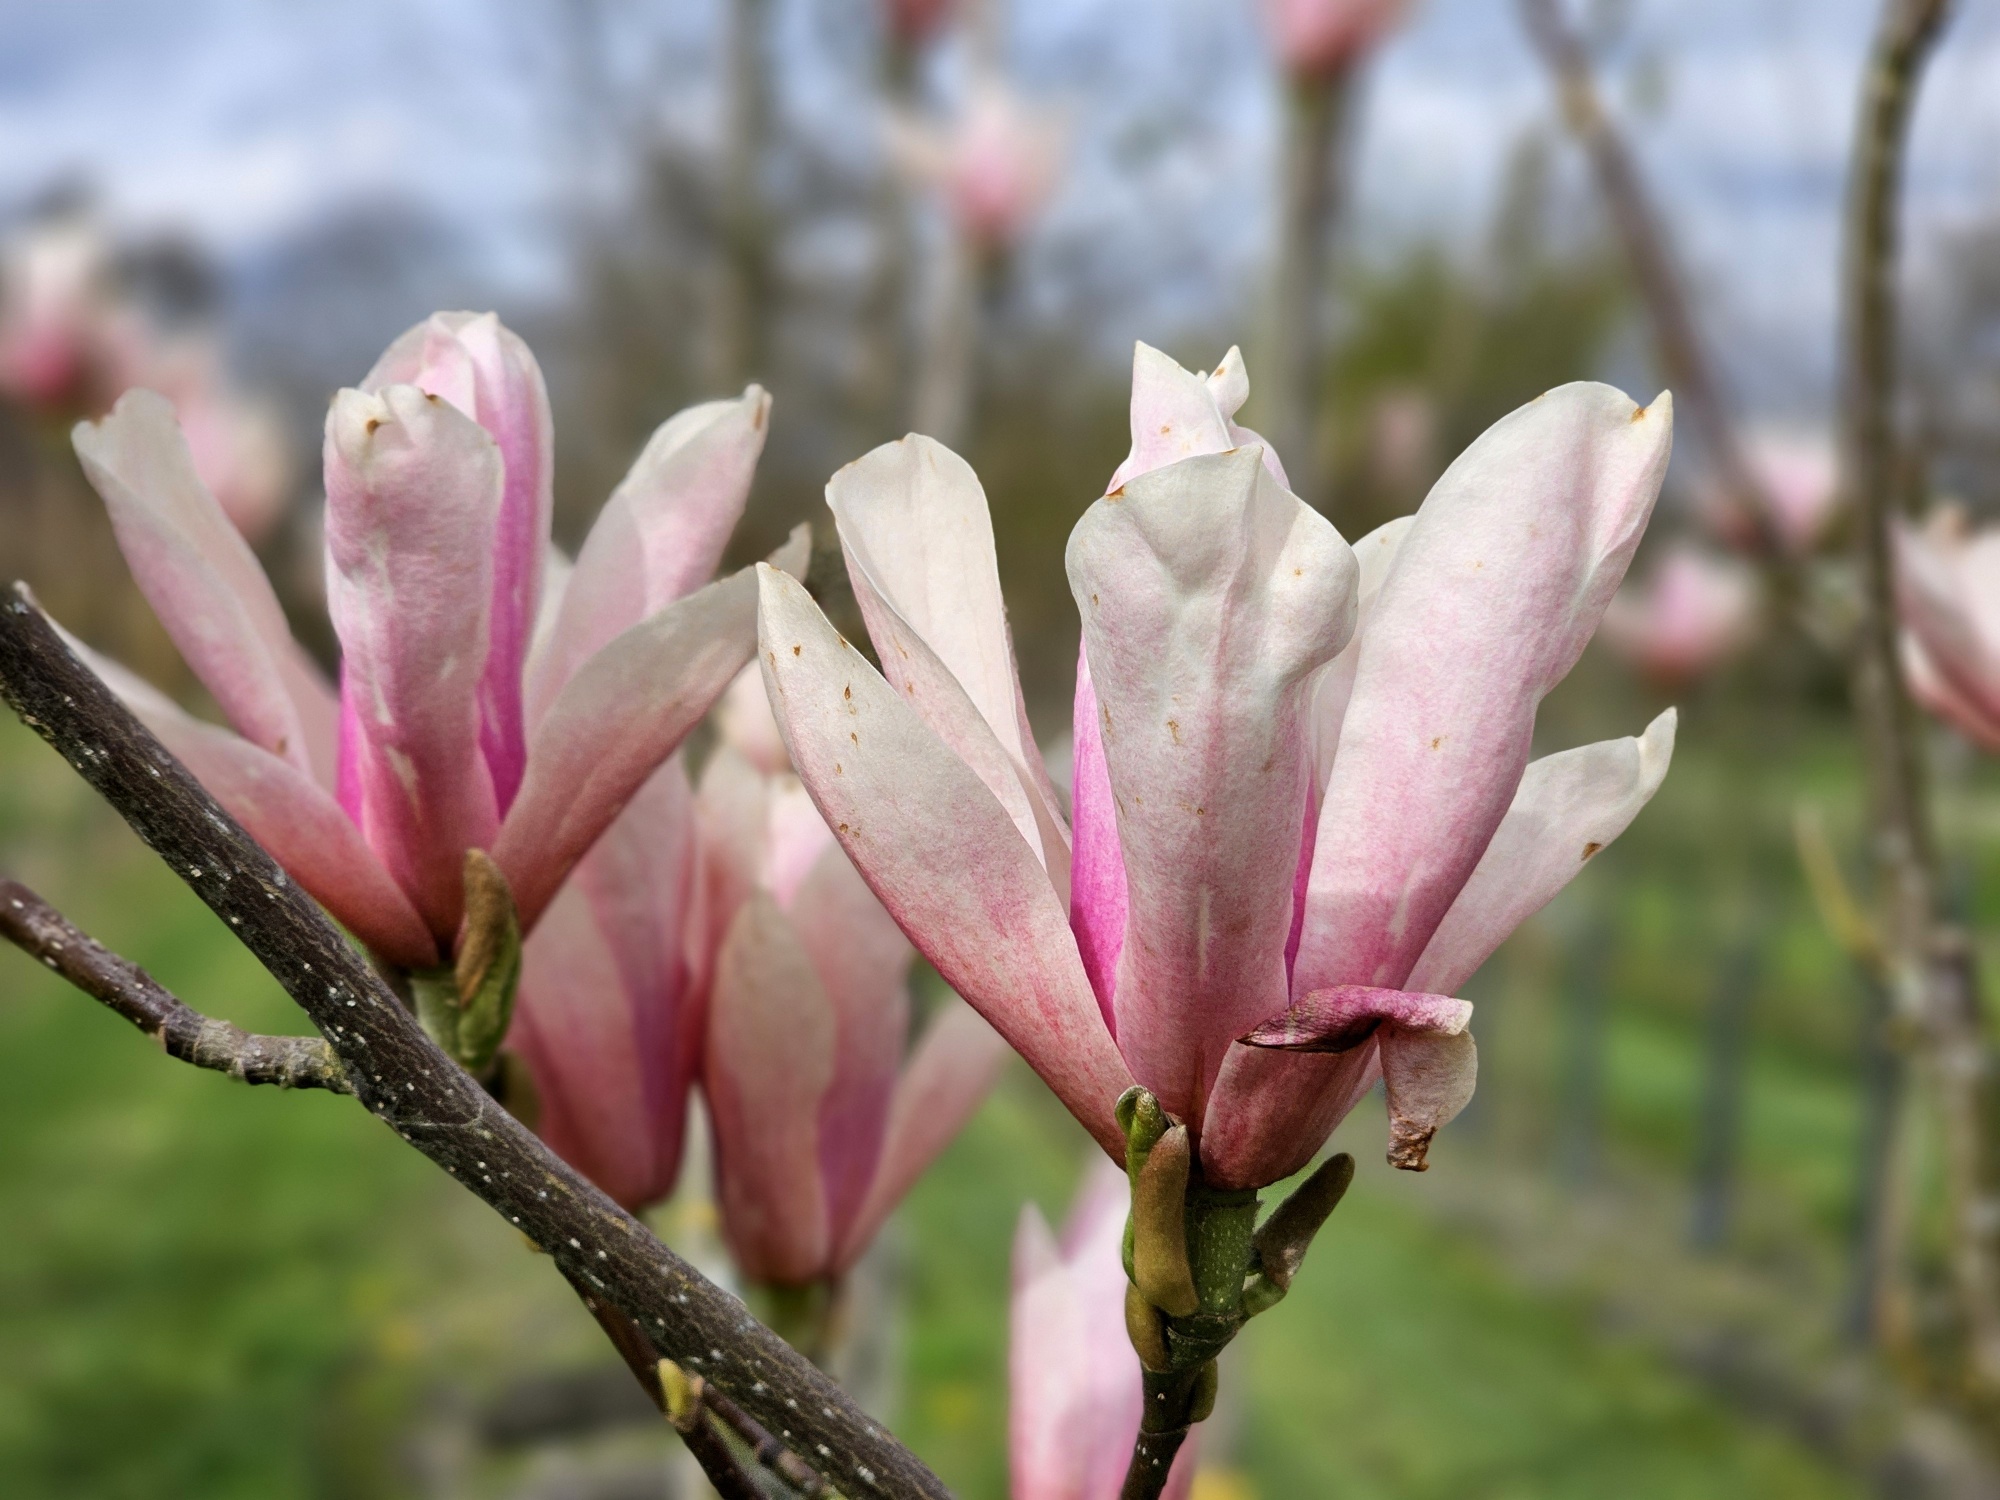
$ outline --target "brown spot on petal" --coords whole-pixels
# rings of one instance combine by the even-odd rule
[[[366,435],[373,435],[382,425],[381,419],[371,417],[364,423],[364,431]]]
[[[1430,748],[1435,751],[1441,747],[1442,736],[1434,737],[1430,743]]]
[[[843,774],[843,768],[841,763],[835,763],[834,769],[837,776]]]
[[[1584,847],[1582,854],[1582,860],[1587,861],[1605,846],[1599,841],[1589,841]]]
[[[793,648],[793,653],[796,658],[802,654],[802,644],[795,644]]]
[[[837,826],[837,832],[844,834],[850,832],[850,825],[845,822],[840,822]]]
[[[1644,419],[1648,414],[1648,407],[1641,406],[1636,408],[1630,420],[1635,423]]]
[[[1166,726],[1170,732],[1174,744],[1179,746],[1180,742],[1178,721],[1174,719],[1167,719]]]
[[[851,700],[852,696],[851,688],[851,684],[843,686],[843,700]]]
[[[850,735],[850,742],[858,746],[858,734],[851,732]]]

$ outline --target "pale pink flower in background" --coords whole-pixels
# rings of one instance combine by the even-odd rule
[[[1475,1066],[1467,1004],[1447,998],[1501,941],[1627,825],[1659,784],[1672,748],[1671,710],[1637,739],[1615,740],[1529,761],[1537,703],[1581,655],[1649,519],[1670,446],[1671,404],[1642,408],[1604,385],[1562,386],[1497,423],[1452,465],[1417,512],[1362,539],[1360,556],[1283,485],[1263,445],[1233,422],[1249,386],[1235,351],[1206,379],[1141,345],[1135,358],[1131,455],[1070,536],[1066,564],[1084,626],[1076,699],[1074,833],[1026,724],[982,488],[964,461],[923,437],[886,445],[836,474],[828,490],[857,598],[889,680],[876,674],[789,579],[761,570],[760,654],[772,704],[799,775],[857,867],[920,951],[1017,1048],[1113,1157],[1123,1156],[1112,1104],[1136,1078],[1197,1136],[1205,1180],[1222,1187],[1261,1187],[1302,1167],[1376,1076],[1386,1077],[1396,1164],[1421,1167],[1430,1135],[1469,1099]],[[1247,1048],[1236,1041],[1294,1006],[1330,1056]]]
[[[974,80],[955,120],[942,129],[897,116],[889,124],[890,147],[906,172],[938,191],[957,230],[968,242],[986,249],[1007,249],[1020,239],[1056,187],[1068,133],[1054,111],[1024,98],[996,77],[986,76]]]
[[[1127,1282],[1120,1255],[1129,1196],[1125,1173],[1107,1161],[1095,1160],[1087,1170],[1059,1242],[1033,1204],[1023,1208],[1014,1243],[1009,1360],[1009,1447],[1011,1500],[1117,1500],[1138,1433],[1143,1403],[1142,1372],[1123,1320]],[[1192,1486],[1198,1442],[1192,1435],[1177,1456],[1163,1495],[1169,1500],[1185,1500]]]
[[[219,351],[209,339],[187,337],[149,347],[133,382],[167,396],[189,447],[196,472],[240,532],[254,544],[268,534],[282,513],[293,479],[293,461],[278,412],[271,405],[240,394],[226,380]]]
[[[1837,512],[1839,497],[1836,452],[1828,434],[1810,429],[1766,427],[1752,430],[1745,438],[1742,454],[1768,505],[1768,523],[1777,543],[1794,556],[1807,554],[1823,539]],[[1746,513],[1739,501],[1718,485],[1710,485],[1700,498],[1699,517],[1716,537],[1736,549],[1753,550],[1759,541],[1756,518]]]
[[[1280,62],[1287,73],[1303,78],[1324,79],[1340,72],[1371,48],[1402,19],[1410,0],[1261,0],[1266,25]]]
[[[920,45],[928,40],[937,32],[954,8],[953,0],[883,0],[883,11],[892,35],[905,44]]]
[[[1755,635],[1759,606],[1756,578],[1745,564],[1686,543],[1671,546],[1644,580],[1629,581],[1608,607],[1602,625],[1603,640],[1622,658],[1653,680],[1670,687],[1693,682],[1743,648]]]
[[[1768,429],[1751,432],[1746,443],[1746,458],[1763,485],[1771,507],[1772,520],[1782,541],[1795,553],[1806,552],[1820,540],[1834,516],[1838,501],[1837,456],[1830,436],[1823,432]]]
[[[852,867],[787,763],[759,675],[751,669],[732,687],[717,718],[723,737],[703,771],[698,799],[704,887],[694,935],[707,1010],[702,1082],[714,1130],[716,1193],[725,1240],[740,1271],[750,1281],[788,1286],[839,1278],[858,1260],[891,1210],[982,1102],[1008,1052],[1004,1042],[972,1010],[955,1001],[933,1018],[911,1050],[910,945]]]
[[[1943,506],[1920,528],[1899,525],[1895,537],[1898,606],[1902,624],[1902,656],[1910,692],[1925,708],[1988,751],[2000,752],[2000,527],[1971,528],[1961,510]]]
[[[139,333],[133,319],[116,305],[110,287],[111,247],[100,225],[84,215],[68,215],[18,229],[0,248],[0,393],[30,406],[77,408],[101,392],[108,395],[124,388],[137,361]]]
[[[748,572],[703,588],[740,511],[765,430],[768,400],[760,390],[682,414],[661,428],[598,519],[560,609],[531,656],[529,643],[549,541],[549,416],[540,374],[525,346],[490,315],[440,314],[398,339],[365,384],[336,396],[326,423],[328,600],[344,656],[338,695],[293,639],[267,578],[199,475],[168,401],[150,391],[130,391],[101,422],[78,425],[75,445],[141,590],[236,732],[200,722],[113,665],[103,669],[144,720],[290,873],[386,963],[418,970],[448,962],[460,923],[464,853],[486,847],[509,880],[524,927],[532,927],[567,875],[740,669],[751,651],[756,583]]]

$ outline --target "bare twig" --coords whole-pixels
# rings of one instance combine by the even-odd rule
[[[705,1382],[701,1382],[697,1389],[705,1406],[751,1450],[760,1464],[776,1473],[798,1494],[810,1498],[836,1496],[836,1492],[817,1471],[775,1439],[764,1427],[726,1395]]]
[[[1351,70],[1343,68],[1331,75],[1287,79],[1279,222],[1268,331],[1271,351],[1263,378],[1260,424],[1284,461],[1293,490],[1311,503],[1325,507],[1318,441],[1321,391],[1326,353],[1326,290],[1333,233],[1342,195],[1347,130],[1353,91]]]
[[[21,585],[0,606],[0,696],[83,776],[232,929],[311,1018],[331,1044],[361,1103],[545,1250],[573,1283],[591,1288],[640,1326],[653,1349],[725,1390],[786,1443],[814,1454],[851,1496],[946,1497],[943,1484],[823,1375],[553,1153],[442,1053],[321,911],[68,649]]]
[[[655,1377],[662,1394],[664,1414],[699,1462],[721,1500],[766,1500],[766,1492],[742,1465],[727,1439],[714,1423],[703,1402],[703,1383],[698,1376],[690,1376],[672,1361],[659,1360]]]
[[[152,1037],[168,1055],[195,1066],[221,1072],[246,1083],[353,1093],[352,1086],[335,1052],[323,1038],[260,1036],[198,1012],[158,984],[147,972],[90,939],[26,886],[0,878],[0,934]]]
[[[1654,332],[1660,364],[1674,392],[1677,410],[1686,412],[1699,431],[1717,475],[1728,494],[1756,528],[1761,548],[1774,568],[1783,569],[1788,555],[1776,532],[1766,489],[1747,461],[1721,381],[1698,329],[1664,224],[1649,195],[1638,163],[1598,94],[1588,51],[1563,11],[1562,0],[1519,0],[1526,31],[1555,81],[1567,127],[1585,150]]]
[[[1967,1339],[1966,1376],[1973,1387],[1988,1396],[2000,1391],[2000,1184],[1985,1127],[1994,1089],[1993,1069],[1980,1026],[1977,978],[1968,943],[1942,919],[1936,858],[1916,725],[1898,656],[1891,533],[1905,466],[1894,424],[1899,332],[1896,288],[1903,161],[1918,81],[1949,11],[1948,0],[1886,0],[1873,44],[1861,96],[1849,177],[1842,275],[1841,467],[1843,489],[1856,514],[1855,542],[1862,606],[1855,637],[1854,694],[1869,782],[1871,841],[1884,917],[1880,925],[1886,979],[1896,1014],[1917,1039],[1942,1121],[1952,1210],[1953,1274]]]

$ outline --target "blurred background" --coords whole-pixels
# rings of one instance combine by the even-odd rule
[[[319,581],[317,451],[327,399],[432,309],[496,309],[542,358],[556,408],[558,537],[572,546],[651,428],[682,405],[760,382],[775,394],[772,437],[733,557],[748,561],[812,518],[832,469],[915,426],[959,446],[987,484],[1032,719],[1051,746],[1066,739],[1077,640],[1061,541],[1123,455],[1133,340],[1205,369],[1240,342],[1254,387],[1244,418],[1276,439],[1298,489],[1351,539],[1415,507],[1442,467],[1490,422],[1557,382],[1608,378],[1643,400],[1678,375],[1649,289],[1525,25],[1533,0],[1421,0],[1344,33],[1311,30],[1311,5],[1199,0],[3,0],[0,37],[0,574],[24,577],[72,629],[186,695],[192,684],[132,584],[68,446],[68,426],[138,383],[174,399],[206,478],[268,564],[302,639],[329,648]],[[1481,1090],[1419,1178],[1385,1169],[1380,1103],[1361,1108],[1335,1139],[1363,1164],[1282,1317],[1257,1321],[1232,1352],[1200,1499],[2000,1494],[2000,1425],[1956,1383],[1936,1124],[1918,1109],[1845,900],[1863,875],[1861,783],[1840,644],[1850,596],[1832,474],[1839,210],[1872,7],[1866,0],[1582,0],[1557,12],[1584,78],[1636,166],[1723,421],[1688,413],[1657,522],[1603,636],[1541,713],[1537,753],[1638,730],[1668,702],[1683,715],[1673,772],[1638,824],[1474,980]],[[342,1099],[254,1092],[162,1062],[128,1027],[9,952],[0,963],[0,1494],[24,1497],[635,1497],[672,1494],[665,1429],[640,1419],[589,1318],[514,1234]],[[1060,1215],[1086,1150],[1080,1131],[1019,1066],[906,1206],[877,1269],[894,1293],[879,1404],[958,1494],[1004,1495],[1006,1254],[1022,1201]],[[1966,6],[1923,89],[1907,183],[1908,409],[1927,493],[1991,515],[2000,496],[2000,13]],[[278,989],[49,751],[11,721],[0,728],[0,862],[198,1005],[258,1030],[300,1029]],[[1989,960],[2000,940],[2000,775],[1968,743],[1926,731],[1951,901]],[[1725,456],[1740,451],[1768,511],[1748,516]],[[699,1203],[663,1210],[666,1233],[699,1243]]]

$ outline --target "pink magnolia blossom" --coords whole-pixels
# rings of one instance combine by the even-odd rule
[[[268,405],[242,395],[226,379],[219,350],[207,339],[184,337],[171,342],[149,344],[141,356],[134,382],[167,396],[187,443],[196,471],[236,528],[254,543],[268,533],[281,514],[293,476],[292,459],[277,412]]]
[[[1033,1204],[1022,1211],[1014,1243],[1009,1370],[1010,1493],[1013,1500],[1117,1500],[1132,1454],[1143,1406],[1142,1371],[1123,1321],[1127,1282],[1120,1257],[1128,1197],[1125,1173],[1101,1159],[1087,1171],[1059,1243]],[[1192,1438],[1180,1449],[1163,1493],[1167,1500],[1185,1500],[1192,1486],[1198,1444]]]
[[[1804,555],[1821,541],[1837,512],[1839,501],[1837,458],[1831,440],[1822,432],[1771,427],[1752,430],[1744,442],[1744,459],[1761,488],[1769,509],[1768,520],[1779,544],[1794,555]],[[1756,524],[1727,493],[1712,490],[1702,506],[1705,521],[1720,539],[1735,547],[1750,549],[1757,541]]]
[[[909,45],[921,45],[936,33],[953,9],[953,0],[884,0],[883,11],[891,32],[899,41]]]
[[[1837,460],[1832,441],[1823,433],[1790,432],[1773,429],[1753,432],[1748,440],[1746,457],[1763,484],[1772,510],[1772,519],[1781,539],[1794,552],[1805,552],[1818,542],[1833,518],[1839,500]]]
[[[85,216],[67,216],[23,227],[0,248],[0,392],[29,406],[75,410],[122,389],[132,374],[141,341],[136,320],[110,295],[110,246],[100,226]]]
[[[79,424],[74,441],[141,590],[236,732],[195,720],[121,671],[106,670],[144,720],[293,876],[386,963],[416,969],[447,961],[460,924],[464,852],[487,847],[510,882],[523,924],[531,928],[568,874],[744,664],[752,648],[753,574],[696,587],[711,572],[743,503],[769,404],[762,390],[681,414],[660,429],[605,509],[578,560],[572,586],[533,653],[529,643],[549,541],[549,413],[539,371],[525,346],[490,315],[439,314],[397,340],[363,386],[336,396],[326,424],[328,598],[344,657],[338,696],[293,639],[267,578],[201,478],[167,400],[143,389],[127,393],[101,422]]]
[[[706,891],[695,934],[709,997],[702,1081],[713,1121],[717,1194],[726,1241],[741,1272],[755,1282],[792,1285],[839,1278],[859,1257],[891,1210],[982,1101],[1006,1055],[1006,1045],[977,1014],[958,1002],[932,1020],[908,1057],[910,945],[852,867],[784,758],[759,675],[748,670],[729,694],[719,717],[724,738],[704,769],[698,798]]]
[[[955,226],[970,243],[988,249],[1003,249],[1019,241],[1057,184],[1066,131],[1047,108],[1029,102],[995,77],[976,79],[957,118],[943,131],[902,119],[891,122],[891,147],[907,172],[940,191]]]
[[[1232,422],[1249,388],[1237,355],[1204,379],[1141,345],[1135,363],[1131,458],[1070,535],[1066,566],[1084,626],[1076,704],[1073,832],[1025,724],[983,492],[963,460],[922,437],[884,446],[836,475],[827,492],[886,681],[834,632],[800,587],[761,571],[760,654],[774,709],[799,774],[855,864],[920,951],[1023,1054],[1109,1153],[1123,1155],[1112,1104],[1136,1078],[1198,1136],[1203,1174],[1217,1186],[1260,1187],[1299,1169],[1379,1072],[1387,1081],[1396,1162],[1420,1167],[1430,1134],[1469,1098],[1475,1061],[1463,1002],[1438,1003],[1635,816],[1665,772],[1675,720],[1666,713],[1639,739],[1617,740],[1528,761],[1537,703],[1581,655],[1647,523],[1669,452],[1671,403],[1642,408],[1604,385],[1561,386],[1499,422],[1452,465],[1417,512],[1349,546],[1278,480],[1260,442]],[[1245,1048],[1236,1040],[1316,992],[1340,989],[1369,1009],[1342,1051],[1319,1055]]]
[[[1971,529],[1956,507],[1937,511],[1923,528],[1899,527],[1895,537],[1898,605],[1903,627],[1901,645],[1906,676],[1911,693],[1924,707],[1986,750],[2000,752],[2000,528]]]
[[[1628,582],[1607,608],[1602,626],[1605,642],[1647,676],[1667,686],[1685,685],[1714,668],[1748,642],[1755,630],[1758,605],[1756,579],[1746,566],[1684,543],[1670,548],[1649,577],[1640,583]]]
[[[1340,72],[1379,41],[1401,19],[1409,0],[1263,0],[1264,20],[1283,68],[1293,76],[1324,79]]]

